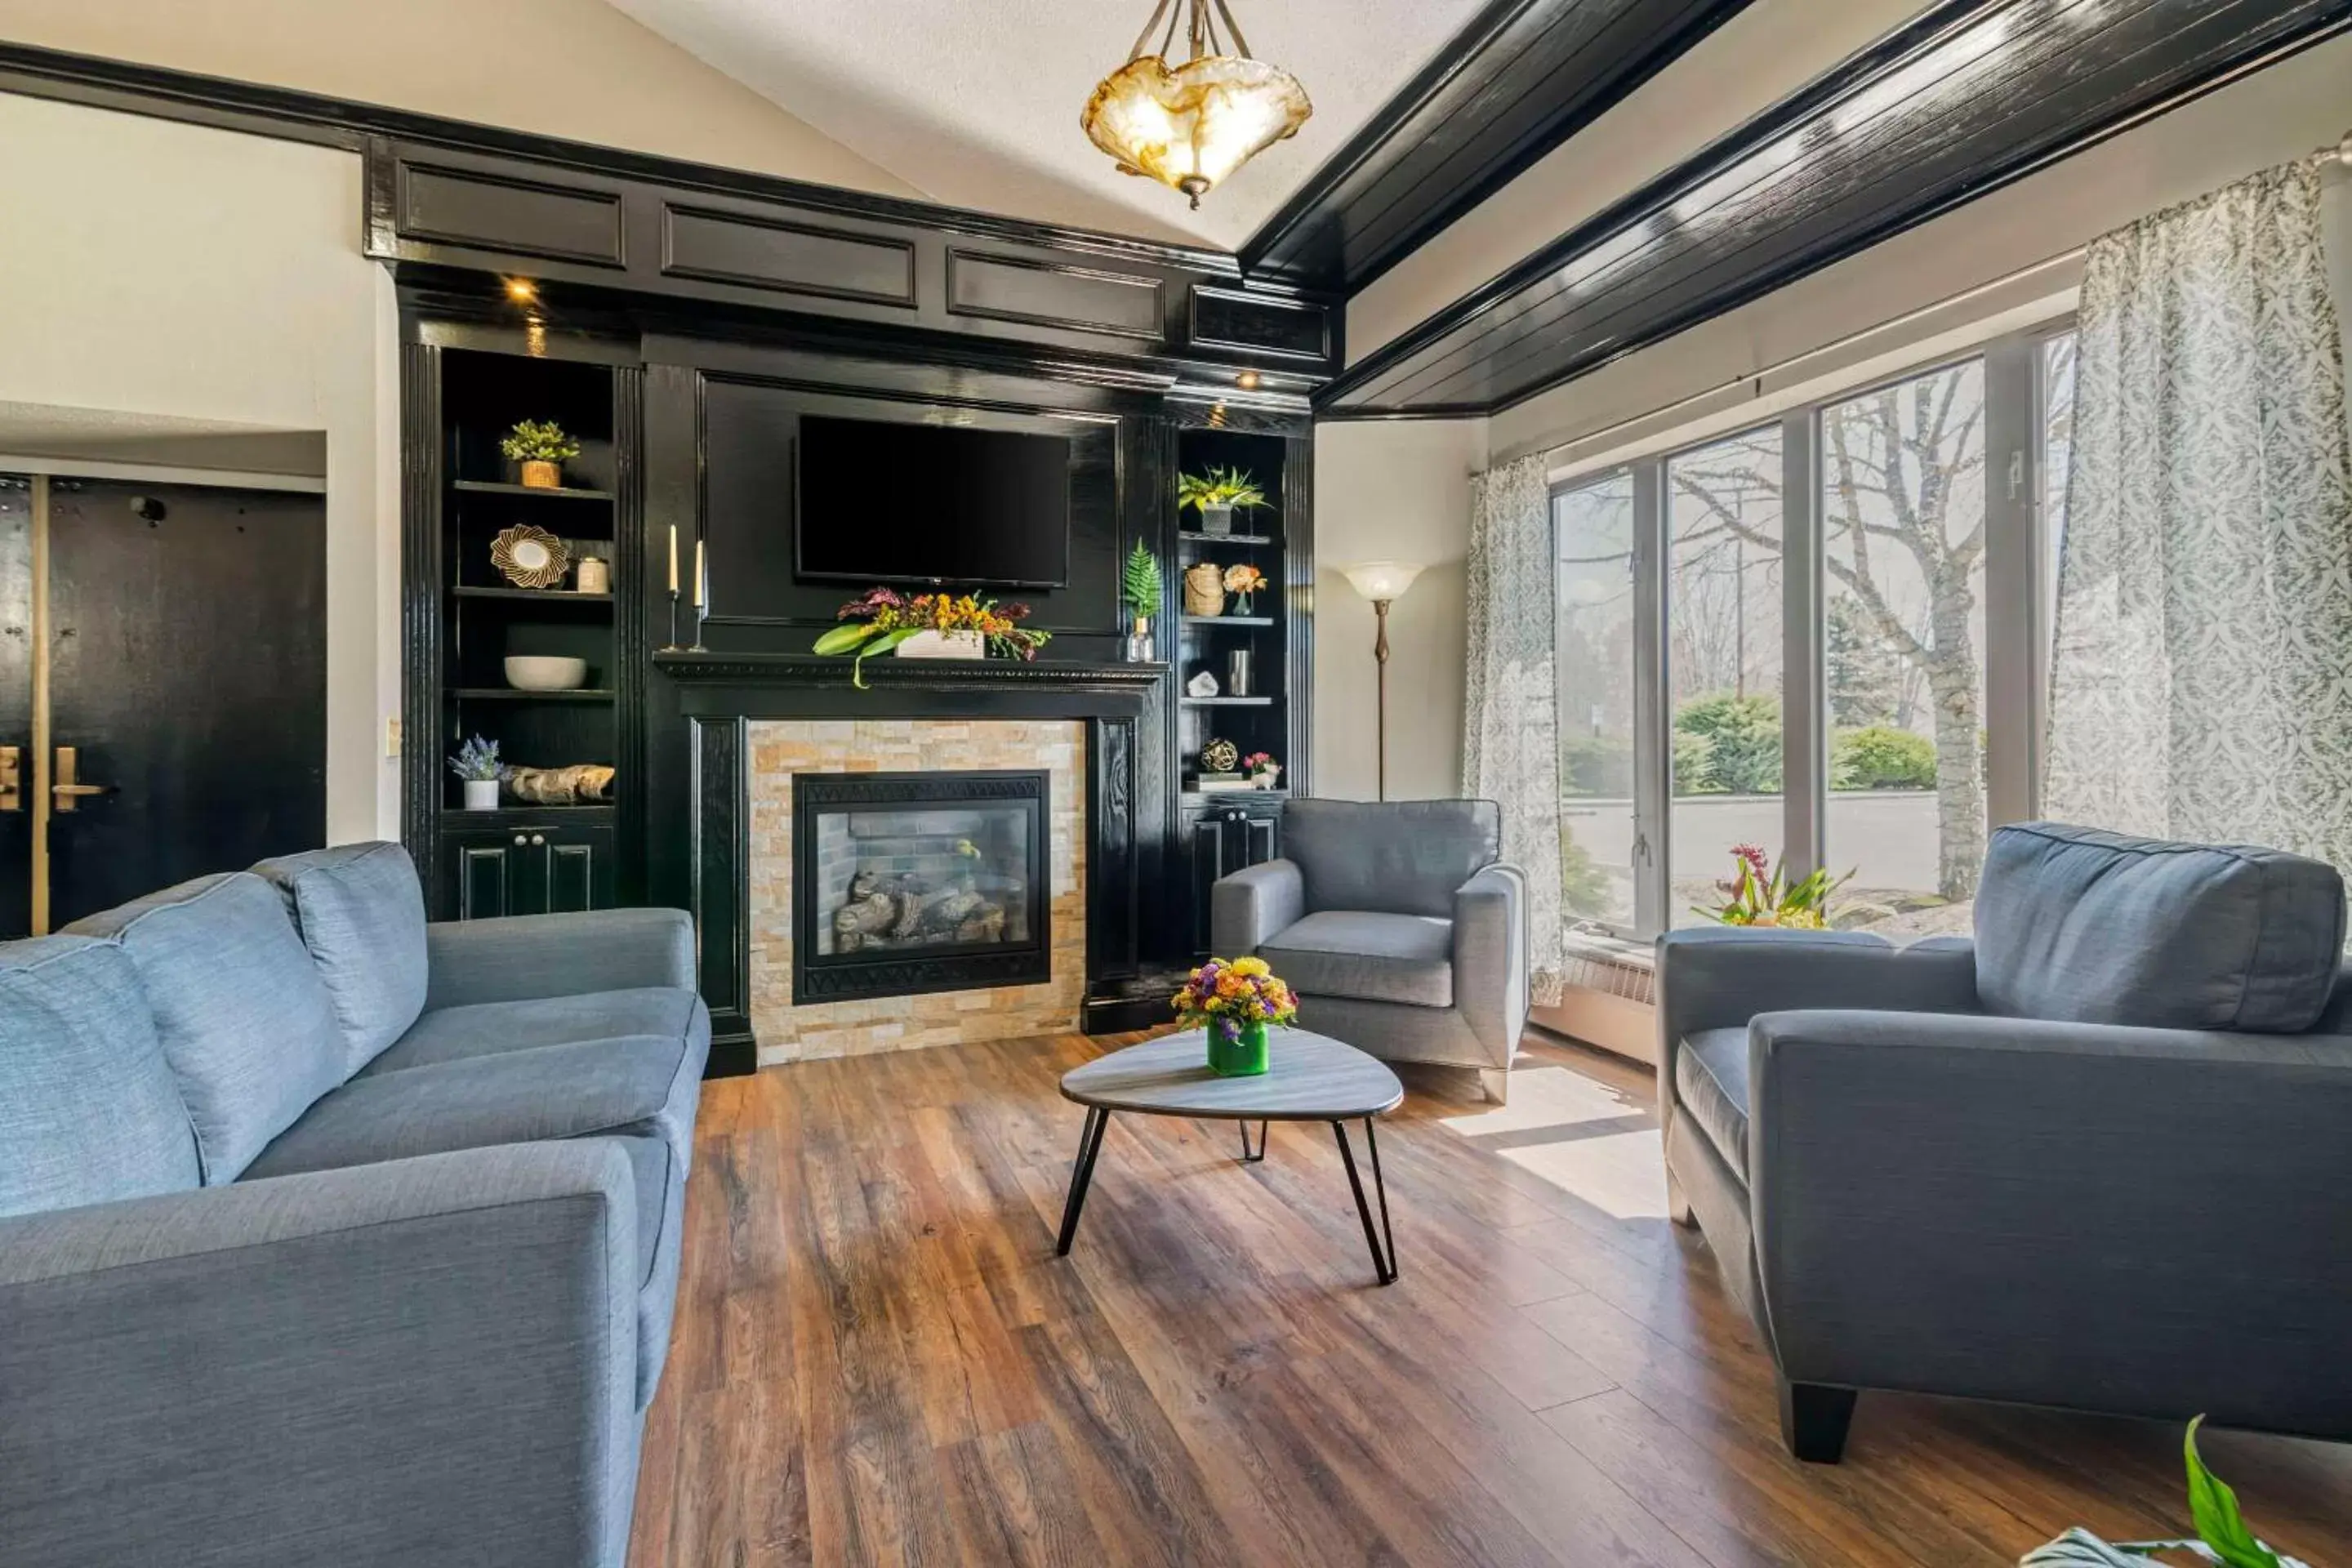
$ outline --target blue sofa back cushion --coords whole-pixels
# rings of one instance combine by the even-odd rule
[[[252,870],[279,889],[299,936],[316,963],[330,997],[345,1049],[344,1075],[354,1074],[402,1037],[424,1011],[427,987],[426,919],[419,879],[408,853],[398,844],[379,841],[336,847],[260,862]]]
[[[231,1183],[268,1143],[345,1077],[346,1054],[325,984],[294,929],[278,889],[249,871],[199,879],[73,923],[71,933],[118,938],[133,964],[194,1131],[206,1185]]]
[[[1437,800],[1377,803],[1300,798],[1286,806],[1282,825],[1284,856],[1300,868],[1307,911],[1352,910],[1452,919],[1454,895],[1475,873],[1500,858],[1500,812],[1496,803],[1473,800]]]
[[[189,1116],[160,1046],[133,964],[119,945],[79,937],[60,936],[0,944],[0,1217],[193,1189],[201,1184],[200,1163]]]
[[[2310,1028],[2326,1005],[2342,958],[2347,916],[2342,877],[2326,863],[2265,847],[2182,845],[2052,823],[2002,826],[1992,837],[1974,911],[1978,988],[1984,1005],[1996,1013],[2055,1020],[2204,1030],[2298,1032]]]

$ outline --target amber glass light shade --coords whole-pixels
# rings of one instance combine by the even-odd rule
[[[1093,143],[1117,161],[1121,171],[1153,178],[1186,194],[1197,208],[1200,197],[1266,147],[1296,133],[1313,110],[1300,82],[1281,68],[1244,56],[1205,55],[1172,68],[1157,54],[1132,58],[1097,85],[1081,117],[1081,125]]]

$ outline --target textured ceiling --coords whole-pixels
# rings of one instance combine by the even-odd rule
[[[1192,212],[1180,193],[1118,172],[1078,130],[1078,114],[1097,80],[1124,59],[1151,7],[1146,0],[612,0],[622,10],[938,201],[1030,218],[1234,247],[1479,8],[1479,0],[1228,0],[1254,53],[1297,75],[1317,112],[1298,136],[1263,153]]]

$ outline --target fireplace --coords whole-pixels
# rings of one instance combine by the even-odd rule
[[[1040,984],[1051,975],[1049,773],[1023,771],[795,773],[793,777],[792,896],[793,915],[793,991],[794,1006],[865,998]]]

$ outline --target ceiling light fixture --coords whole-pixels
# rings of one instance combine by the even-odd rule
[[[1304,88],[1288,71],[1253,58],[1224,0],[1158,0],[1127,62],[1098,83],[1081,115],[1081,127],[1094,144],[1116,160],[1121,172],[1153,178],[1186,194],[1196,210],[1202,196],[1265,148],[1297,132],[1313,111]],[[1167,63],[1180,22],[1186,23],[1190,57],[1181,66]]]

